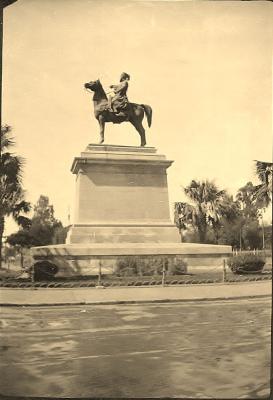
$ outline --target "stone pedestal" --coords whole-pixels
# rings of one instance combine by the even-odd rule
[[[71,170],[76,176],[76,196],[74,222],[68,234],[66,244],[32,248],[33,257],[37,260],[47,260],[58,266],[58,275],[90,275],[97,274],[99,267],[104,274],[113,272],[119,262],[128,257],[136,257],[144,264],[161,261],[163,257],[168,260],[169,264],[189,263],[195,265],[211,262],[214,266],[231,252],[230,246],[222,246],[181,243],[178,231],[170,217],[167,178],[167,170],[173,162],[166,159],[165,155],[159,155],[154,147],[139,147],[108,145],[96,145],[90,144],[80,156],[74,159]]]
[[[173,163],[163,155],[158,155],[155,148],[146,148],[122,146],[100,145],[89,145],[80,157],[75,158],[72,167],[72,171],[76,176],[76,206],[74,223],[68,235],[67,243],[71,244],[82,243],[148,243],[179,242],[179,236],[176,228],[170,219],[167,179],[166,169]]]

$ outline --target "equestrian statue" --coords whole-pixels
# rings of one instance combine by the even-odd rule
[[[131,78],[128,74],[123,72],[121,75],[119,84],[110,86],[111,91],[107,93],[108,98],[99,80],[89,82],[84,84],[85,89],[93,91],[94,93],[93,97],[95,118],[98,120],[100,127],[100,144],[104,143],[104,135],[105,123],[108,122],[116,123],[129,122],[133,125],[139,134],[141,139],[141,146],[145,146],[146,142],[145,130],[142,124],[142,122],[145,113],[147,119],[148,125],[150,128],[152,120],[152,108],[148,105],[142,104],[130,103],[127,98],[128,82]]]

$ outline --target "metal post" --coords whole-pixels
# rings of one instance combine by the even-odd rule
[[[226,282],[226,261],[224,258],[223,263],[223,283]]]
[[[165,260],[163,257],[163,262],[162,277],[162,285],[164,288],[165,282]]]
[[[265,250],[265,236],[264,227],[263,216],[262,218],[262,249]]]
[[[99,266],[98,281],[97,286],[101,286],[101,259],[99,262]]]
[[[34,265],[33,263],[30,269],[30,273],[31,283],[34,284]]]

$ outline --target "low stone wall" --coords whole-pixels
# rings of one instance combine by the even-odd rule
[[[177,269],[187,273],[187,266],[206,265],[213,263],[221,264],[224,257],[231,255],[231,247],[214,245],[186,243],[107,243],[94,243],[96,244],[81,245],[71,244],[47,246],[32,248],[32,251],[35,261],[45,261],[53,264],[57,266],[58,276],[91,275],[98,275],[100,270],[102,275],[115,273],[122,263],[127,262],[128,268],[132,268],[132,259],[136,265],[133,267],[144,271],[154,267],[162,268],[164,261],[166,270]]]

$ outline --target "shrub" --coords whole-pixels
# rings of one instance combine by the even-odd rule
[[[46,280],[51,280],[58,271],[58,267],[52,263],[49,263],[51,262],[44,260],[46,261],[40,261],[35,263],[34,266],[34,279],[35,281]]]
[[[119,276],[135,276],[137,273],[137,261],[135,257],[133,257],[127,256],[129,257],[124,257],[119,260],[118,259],[117,266],[116,275]]]
[[[187,271],[187,262],[184,260],[180,258],[176,258],[168,267],[168,274],[171,275],[182,275],[186,273]]]
[[[165,262],[165,269],[166,275],[181,275],[187,273],[187,264],[184,259],[178,256],[173,257],[153,256],[149,256],[145,257],[141,256],[124,256],[119,258],[117,262],[116,269],[114,274],[119,277],[134,277],[138,276],[143,277],[152,277],[162,275],[163,271],[163,266]]]
[[[227,263],[232,272],[236,274],[250,273],[254,273],[261,272],[265,264],[265,260],[262,256],[258,255],[250,254],[241,254],[231,257],[227,260]]]

